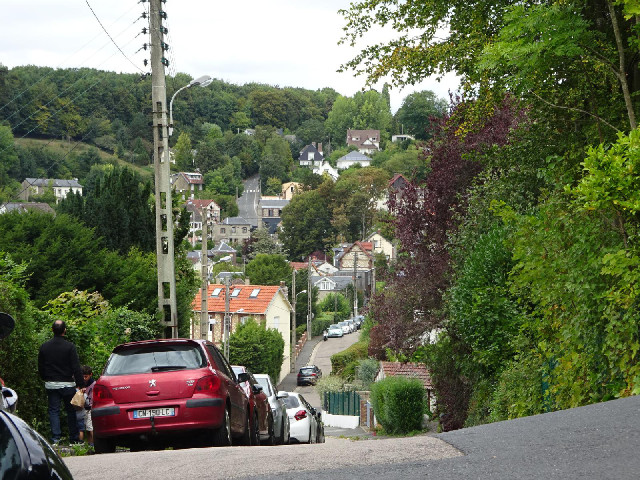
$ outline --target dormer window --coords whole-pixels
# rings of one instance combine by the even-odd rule
[[[230,296],[233,297],[237,297],[241,291],[241,289],[239,288],[235,288],[231,294]]]
[[[260,289],[253,289],[250,295],[250,298],[257,298],[258,295],[260,291]]]
[[[211,296],[214,297],[218,297],[222,289],[223,288],[215,288],[212,293]]]

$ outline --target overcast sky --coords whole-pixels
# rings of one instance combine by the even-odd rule
[[[338,66],[354,57],[357,51],[346,45],[337,45],[345,22],[338,10],[348,8],[350,0],[224,0],[168,0],[163,6],[169,16],[163,24],[170,30],[165,40],[170,46],[167,57],[171,62],[166,74],[185,73],[195,78],[205,74],[238,85],[254,82],[283,87],[300,87],[313,90],[330,87],[346,96],[351,96],[364,87],[364,77],[354,77],[352,72],[337,73]],[[32,65],[65,68],[87,67],[110,71],[131,73],[150,71],[142,63],[149,56],[149,51],[142,48],[149,38],[140,32],[149,22],[140,17],[149,4],[133,0],[0,0],[0,64],[10,68],[21,65]],[[393,113],[399,108],[404,98],[413,91],[432,90],[440,97],[448,99],[448,91],[456,89],[458,84],[454,76],[449,76],[441,82],[429,79],[416,86],[391,90],[391,106]],[[376,90],[381,91],[382,85],[377,85]]]

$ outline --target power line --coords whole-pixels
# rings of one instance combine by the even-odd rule
[[[88,0],[84,0],[101,27],[107,35],[111,41],[125,58],[136,68],[142,73],[145,74],[145,72],[137,66],[129,58],[122,50],[113,39],[102,23],[98,17],[95,13]]]

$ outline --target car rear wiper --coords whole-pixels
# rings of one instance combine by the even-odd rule
[[[161,366],[155,366],[151,368],[151,371],[154,372],[166,371],[177,370],[186,369],[187,367],[183,365],[165,365]]]

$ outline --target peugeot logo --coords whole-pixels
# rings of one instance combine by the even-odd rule
[[[156,381],[155,379],[151,379],[150,381],[149,379],[149,387],[156,387]]]

